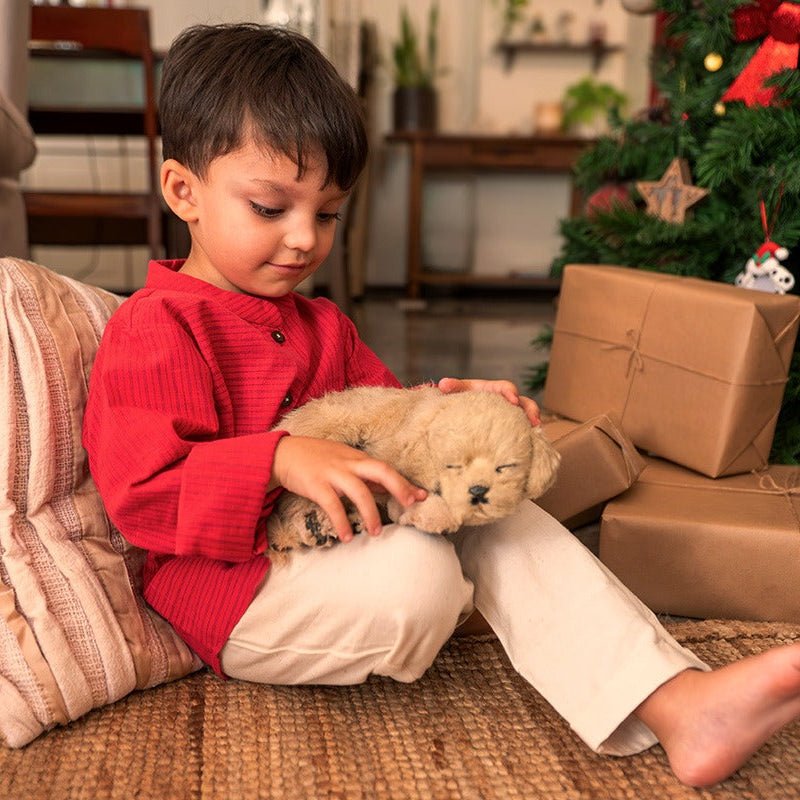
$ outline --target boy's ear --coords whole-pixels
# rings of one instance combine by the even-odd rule
[[[161,191],[166,203],[179,218],[188,223],[196,221],[198,217],[198,210],[195,195],[195,188],[200,180],[193,172],[175,159],[166,159],[161,166],[160,175]]]

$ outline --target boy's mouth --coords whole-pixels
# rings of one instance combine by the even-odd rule
[[[303,271],[308,267],[308,263],[290,263],[284,264],[282,263],[268,262],[269,265],[275,268],[279,269],[283,269],[293,271]]]

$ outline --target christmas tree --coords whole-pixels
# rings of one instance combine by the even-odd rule
[[[781,270],[783,284],[757,287],[786,291],[800,274],[800,117],[800,75],[797,68],[800,33],[800,2],[765,0],[655,0],[663,28],[653,52],[651,70],[659,102],[629,120],[614,119],[612,133],[585,153],[576,166],[575,181],[588,199],[583,215],[562,221],[563,249],[551,268],[554,276],[568,263],[617,264],[734,283],[752,256],[751,273],[772,255],[773,277]],[[796,347],[770,459],[777,463],[800,463],[800,349]],[[532,376],[531,389],[542,385],[547,365]]]

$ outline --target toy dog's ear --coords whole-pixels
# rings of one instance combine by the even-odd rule
[[[531,435],[532,455],[530,472],[527,485],[527,494],[530,499],[535,499],[541,496],[554,484],[560,459],[560,455],[544,436],[538,428],[531,428]]]

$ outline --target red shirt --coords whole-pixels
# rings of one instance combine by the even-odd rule
[[[275,447],[283,433],[271,430],[288,410],[326,392],[358,385],[401,385],[358,336],[353,323],[326,299],[309,300],[295,293],[274,300],[231,292],[177,272],[183,262],[150,262],[147,284],[119,307],[105,330],[92,372],[83,432],[90,468],[111,519],[128,541],[148,552],[143,572],[144,597],[204,660],[220,673],[219,653],[268,570],[267,545],[269,516],[280,489],[267,492]]]

